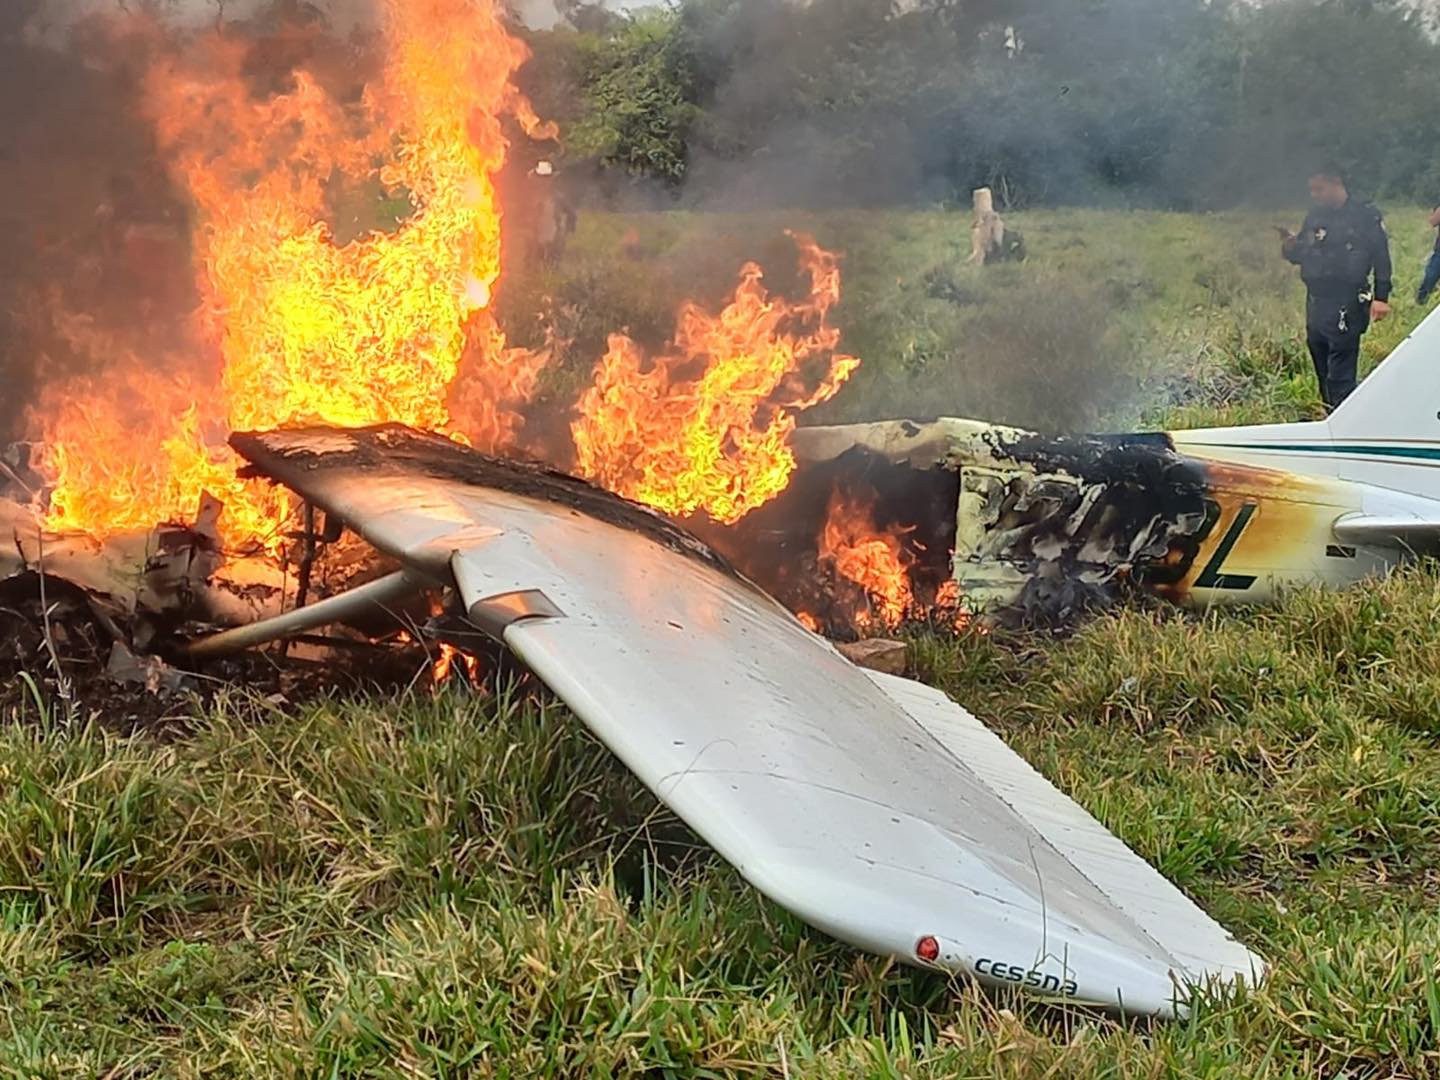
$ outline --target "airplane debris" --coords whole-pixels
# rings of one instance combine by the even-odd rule
[[[297,607],[283,614],[231,629],[193,642],[185,650],[192,659],[203,660],[288,638],[297,637],[317,628],[346,620],[353,616],[368,614],[376,609],[384,611],[404,600],[418,595],[425,589],[425,583],[402,569],[304,607]]]
[[[177,693],[194,687],[194,680],[153,655],[137,655],[129,649],[123,641],[118,640],[113,643],[105,670],[106,675],[114,681],[142,686],[151,693]]]
[[[782,566],[765,584],[798,610],[815,611],[800,582],[786,572],[819,532],[813,503],[841,485],[862,480],[876,490],[893,529],[915,538],[907,553],[919,574],[935,577],[938,551],[952,562],[944,571],[965,609],[997,622],[1044,626],[1068,623],[1079,613],[1144,591],[1192,607],[1273,601],[1288,588],[1311,584],[1351,586],[1420,555],[1440,553],[1440,442],[1434,405],[1440,389],[1440,312],[1434,312],[1324,421],[1140,434],[1049,436],[969,419],[899,420],[797,429],[790,441],[800,466],[782,496],[741,526],[740,565]],[[948,538],[937,533],[940,522],[951,526]]]
[[[0,579],[39,572],[80,586],[111,618],[119,620],[192,619],[224,625],[246,622],[281,609],[286,591],[286,573],[280,568],[260,560],[227,559],[213,528],[221,510],[215,500],[203,500],[193,525],[163,524],[149,530],[115,534],[101,541],[82,533],[55,533],[44,528],[32,508],[0,496]]]
[[[1182,1014],[1195,987],[1258,981],[1265,965],[943,693],[853,664],[702,542],[659,515],[544,467],[488,458],[442,438],[390,425],[356,430],[314,429],[233,435],[231,444],[261,474],[283,484],[399,564],[407,588],[428,584],[444,590],[446,617],[494,640],[531,668],[647,786],[762,892],[815,926],[859,947],[913,963],[1133,1014]],[[307,628],[345,609],[344,597],[301,620]],[[859,650],[894,665],[896,642]],[[301,625],[271,622],[260,637]]]
[[[398,630],[428,626],[423,597],[387,610],[353,610],[330,635],[288,634],[289,654],[260,661],[243,657],[204,660],[210,679],[199,680],[185,670],[197,662],[184,651],[187,638],[232,628],[242,633],[293,610],[302,598],[296,565],[263,555],[223,552],[215,525],[224,509],[214,500],[203,501],[192,525],[166,524],[149,530],[113,534],[105,539],[44,529],[30,505],[0,497],[0,703],[17,703],[15,684],[3,678],[24,671],[40,676],[61,699],[123,727],[179,723],[165,702],[195,694],[207,696],[231,678],[255,687],[276,687],[301,696],[343,685],[407,685],[437,647],[418,633],[406,639]],[[324,553],[306,543],[297,554],[312,568],[308,590],[319,608],[326,597],[384,575],[391,568],[365,543],[319,527],[314,538]]]
[[[947,418],[925,424],[897,421],[800,429],[791,440],[802,466],[774,514],[791,513],[808,488],[831,485],[837,475],[861,473],[882,488],[928,484],[931,496],[890,500],[953,521],[949,569],[966,608],[996,622],[1033,626],[1064,625],[1087,610],[1109,606],[1140,590],[1190,606],[1265,601],[1290,584],[1318,581],[1346,585],[1393,566],[1440,534],[1440,528],[1407,506],[1386,516],[1378,507],[1397,505],[1405,496],[1369,493],[1354,484],[1192,456],[1167,434],[1103,436],[1047,436],[966,419]]]
[[[905,642],[893,640],[871,638],[849,643],[837,643],[835,647],[844,657],[856,666],[896,676],[904,675],[908,665],[909,647]]]

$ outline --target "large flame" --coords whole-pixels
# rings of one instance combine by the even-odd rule
[[[689,302],[680,309],[673,350],[648,361],[639,345],[623,335],[612,335],[591,389],[582,397],[573,431],[580,472],[612,490],[672,514],[687,515],[702,511],[721,523],[732,523],[785,490],[796,463],[787,441],[796,424],[795,413],[832,397],[859,363],[855,358],[836,353],[840,333],[827,322],[827,312],[839,297],[840,279],[837,259],[807,236],[797,236],[802,266],[811,280],[811,296],[795,304],[768,294],[760,267],[746,264],[731,302],[715,317]]]
[[[238,479],[227,433],[300,422],[352,425],[394,421],[448,433],[490,451],[510,444],[545,357],[508,348],[488,305],[501,271],[500,212],[492,179],[507,153],[501,118],[512,117],[531,134],[546,134],[510,82],[526,51],[502,25],[499,0],[383,0],[382,64],[368,81],[322,68],[319,59],[258,81],[250,38],[225,33],[161,44],[143,81],[145,108],[168,168],[193,205],[191,239],[201,305],[187,332],[195,348],[148,356],[85,321],[57,315],[59,335],[100,374],[49,384],[31,414],[46,450],[51,492],[48,526],[100,535],[193,517],[204,491],[224,502],[221,532],[229,547],[280,547],[291,505],[282,491]],[[613,335],[572,427],[580,473],[613,490],[679,516],[701,513],[732,523],[784,490],[796,465],[787,441],[799,412],[833,396],[859,363],[838,351],[839,332],[827,319],[841,289],[838,260],[808,237],[796,236],[810,295],[794,302],[768,293],[759,266],[746,264],[731,302],[716,316],[689,302],[679,312],[673,350],[650,359],[626,336]],[[358,227],[336,225],[340,204],[361,208]]]
[[[48,525],[100,534],[192,516],[202,490],[224,498],[223,534],[232,543],[273,537],[287,507],[263,487],[235,481],[235,460],[222,444],[227,431],[264,428],[301,420],[345,425],[392,421],[456,433],[486,448],[506,443],[517,424],[511,405],[532,387],[539,357],[509,351],[487,308],[500,270],[499,211],[491,178],[505,158],[501,119],[508,112],[533,129],[534,118],[509,81],[526,52],[501,24],[496,0],[385,0],[383,71],[352,104],[302,67],[279,94],[255,87],[245,40],[215,34],[162,57],[147,74],[144,99],[162,151],[192,200],[204,338],[219,354],[215,382],[155,374],[156,358],[111,363],[102,379],[54,387],[37,409],[55,478]],[[398,210],[347,242],[340,242],[330,221],[337,184],[367,192],[372,208],[384,193]]]

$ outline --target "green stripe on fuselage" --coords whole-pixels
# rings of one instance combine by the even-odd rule
[[[1440,461],[1440,447],[1413,447],[1378,445],[1332,444],[1289,444],[1273,443],[1251,444],[1221,444],[1197,443],[1192,445],[1196,448],[1224,449],[1292,453],[1321,453],[1335,455],[1351,455],[1432,461]],[[1183,451],[1187,445],[1182,441],[1178,447]]]

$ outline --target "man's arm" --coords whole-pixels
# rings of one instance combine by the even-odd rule
[[[1301,227],[1300,235],[1283,230],[1276,229],[1282,233],[1281,248],[1282,255],[1289,263],[1298,264],[1302,262],[1305,246],[1300,237],[1308,237],[1312,234],[1311,217],[1308,213]]]
[[[1437,206],[1431,213],[1428,218],[1428,224],[1432,227],[1440,228],[1440,206]]]
[[[1372,320],[1377,321],[1383,320],[1390,312],[1389,302],[1392,286],[1392,264],[1388,236],[1383,224],[1383,217],[1376,211],[1373,227],[1372,242],[1374,277],[1374,296],[1370,312]]]
[[[1374,275],[1374,295],[1377,300],[1387,302],[1390,296],[1392,285],[1392,264],[1388,236],[1383,225],[1383,219],[1380,214],[1376,213],[1373,227],[1372,244]]]

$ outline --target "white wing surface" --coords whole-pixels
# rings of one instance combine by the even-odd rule
[[[234,438],[239,452],[412,569],[458,589],[474,623],[501,638],[652,791],[760,891],[810,924],[858,947],[978,978],[1137,1013],[1170,1015],[1182,1008],[1194,984],[1260,978],[1262,962],[956,704],[919,684],[863,672],[689,537],[652,514],[566,479],[473,455],[438,439],[394,428],[278,433]]]

